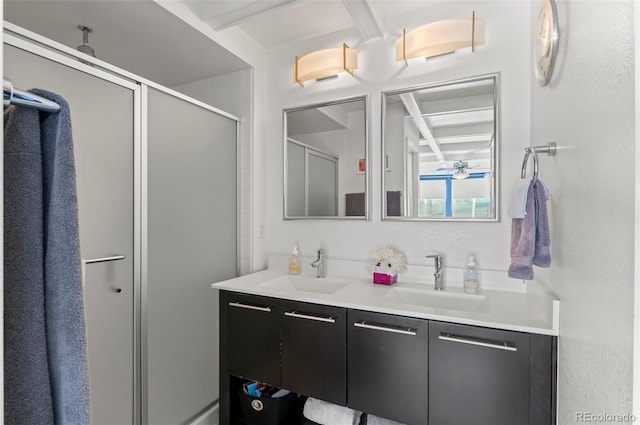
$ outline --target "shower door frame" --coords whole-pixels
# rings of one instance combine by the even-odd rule
[[[3,43],[77,70],[131,90],[133,94],[133,131],[134,193],[133,230],[133,285],[134,289],[133,346],[133,424],[148,424],[147,382],[146,343],[148,325],[146,321],[147,311],[148,264],[147,235],[147,178],[148,166],[146,149],[148,145],[147,135],[146,98],[147,88],[150,87],[230,119],[236,122],[236,211],[241,211],[240,206],[241,175],[240,170],[241,155],[240,142],[240,118],[236,116],[98,59],[84,54],[74,49],[9,22],[3,21]],[[241,246],[240,226],[236,223],[236,275],[240,275]],[[189,420],[193,420],[217,407],[218,399],[212,405]]]

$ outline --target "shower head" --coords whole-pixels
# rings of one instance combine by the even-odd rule
[[[95,52],[93,48],[89,46],[88,41],[88,34],[92,32],[92,29],[85,26],[79,25],[78,28],[79,29],[83,32],[83,44],[79,45],[76,50],[96,58]]]

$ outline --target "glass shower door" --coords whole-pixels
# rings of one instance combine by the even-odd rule
[[[113,77],[102,78],[4,43],[4,75],[12,80],[15,86],[25,90],[36,87],[57,93],[66,99],[70,107],[73,132],[78,201],[81,254],[84,260],[120,255],[126,257],[121,260],[87,264],[84,283],[92,423],[96,425],[118,424],[123,425],[134,423],[136,391],[135,376],[134,326],[136,290],[134,272],[134,86],[128,83],[116,84]]]
[[[167,423],[185,423],[219,399],[218,291],[211,288],[211,283],[237,276],[237,192],[237,121],[165,92],[148,88],[147,195],[147,278],[143,279],[146,295],[146,342],[145,365],[146,422],[152,424]]]

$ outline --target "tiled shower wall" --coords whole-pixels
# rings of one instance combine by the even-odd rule
[[[240,275],[252,272],[251,256],[252,248],[252,223],[251,219],[252,203],[252,158],[251,153],[252,139],[251,135],[252,127],[252,68],[243,70],[191,82],[173,87],[173,89],[236,116],[240,118],[240,210],[239,214],[240,236]]]

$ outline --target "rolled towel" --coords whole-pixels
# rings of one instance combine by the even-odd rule
[[[395,421],[383,418],[369,414],[367,414],[367,425],[404,425],[400,423]]]
[[[304,404],[303,413],[304,417],[312,421],[322,425],[354,425],[358,424],[362,413],[346,407],[340,406],[317,399],[309,397]]]

